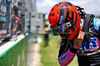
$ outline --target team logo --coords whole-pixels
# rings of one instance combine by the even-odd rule
[[[61,57],[59,61],[61,62],[68,58],[67,55],[65,55]]]
[[[93,20],[95,30],[99,31],[100,23],[100,19],[96,18],[95,17],[94,22]]]
[[[96,26],[98,29],[100,24],[100,23],[97,19]]]

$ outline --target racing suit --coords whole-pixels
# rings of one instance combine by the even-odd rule
[[[94,18],[91,23],[91,26],[88,28],[90,32],[91,31],[95,33],[91,34],[90,33],[90,38],[89,42],[87,42],[83,40],[82,44],[81,45],[80,49],[76,49],[72,47],[74,43],[74,42],[73,38],[72,40],[62,39],[62,40],[59,52],[58,59],[60,65],[62,66],[66,66],[72,61],[76,54],[78,58],[78,60],[79,66],[100,66],[100,19],[96,18]]]

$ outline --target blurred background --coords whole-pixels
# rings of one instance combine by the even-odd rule
[[[46,19],[48,19],[48,15],[51,8],[57,3],[63,1],[68,1],[74,4],[75,5],[77,5],[83,8],[84,8],[84,10],[85,12],[90,14],[94,14],[98,16],[99,16],[100,12],[99,6],[100,2],[99,0],[47,0],[49,1],[45,0],[37,0],[37,11],[40,12],[46,13]]]

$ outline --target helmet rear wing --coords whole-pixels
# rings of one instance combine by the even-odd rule
[[[88,15],[84,12],[84,8],[82,8],[79,6],[75,6],[78,10],[80,14],[82,19],[85,19],[85,15]]]

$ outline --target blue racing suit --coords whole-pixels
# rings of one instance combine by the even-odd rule
[[[58,60],[61,66],[66,66],[72,61],[76,54],[78,58],[78,60],[79,66],[100,66],[100,19],[96,18],[94,18],[91,23],[89,29],[88,27],[90,34],[90,38],[89,42],[86,42],[84,39],[81,45],[80,49],[78,49],[78,50],[72,47],[74,43],[74,41],[72,40],[62,39],[60,48],[58,58]],[[91,33],[92,32],[94,33]]]

